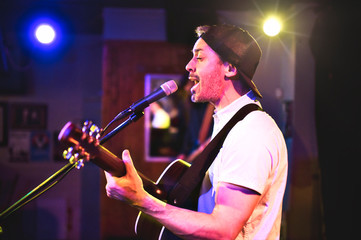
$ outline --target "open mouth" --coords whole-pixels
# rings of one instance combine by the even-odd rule
[[[200,83],[199,82],[199,81],[198,77],[194,76],[192,76],[190,75],[188,79],[191,81],[192,81],[196,84]]]
[[[197,81],[193,81],[194,83],[193,87],[191,89],[191,93],[194,94],[196,93],[196,88],[198,87],[199,83],[198,79]]]
[[[196,89],[198,86],[200,81],[199,80],[197,76],[195,76],[189,75],[189,78],[188,79],[194,83],[194,84],[190,91],[191,91],[192,94],[195,94],[196,93]]]

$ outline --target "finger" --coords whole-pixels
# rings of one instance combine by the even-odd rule
[[[106,174],[107,182],[105,186],[105,189],[108,197],[112,197],[113,187],[114,189],[115,183],[115,182],[113,178],[110,173],[105,172]]]
[[[122,152],[122,158],[125,165],[126,171],[127,172],[136,172],[136,170],[133,163],[132,158],[131,158],[129,150],[128,151],[127,149]]]
[[[114,180],[111,174],[105,171],[104,171],[106,179],[108,184],[111,183],[115,182],[114,181]]]
[[[105,188],[107,196],[110,197],[111,197],[111,190],[108,185],[108,183]]]
[[[123,150],[122,155],[123,161],[127,162],[131,162],[132,159],[131,158],[130,153],[128,149],[124,149],[126,150]]]

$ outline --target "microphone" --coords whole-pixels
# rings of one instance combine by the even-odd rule
[[[177,91],[178,87],[175,81],[171,80],[164,83],[157,89],[156,90],[145,97],[132,104],[130,107],[125,110],[121,112],[114,118],[112,122],[119,120],[133,113],[142,111],[152,103],[156,101]]]

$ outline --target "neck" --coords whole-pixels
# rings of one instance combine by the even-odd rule
[[[217,103],[213,103],[214,106],[217,111],[218,111],[224,108],[240,97],[246,94],[250,90],[242,88],[242,86],[239,80],[233,80],[225,87],[224,92],[222,96]]]

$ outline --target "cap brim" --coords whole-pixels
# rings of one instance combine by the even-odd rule
[[[251,89],[257,96],[257,97],[262,98],[263,98],[262,94],[260,92],[252,80],[253,79],[251,79],[243,73],[244,72],[239,71],[241,75],[242,75],[244,80],[245,80],[247,84]]]

